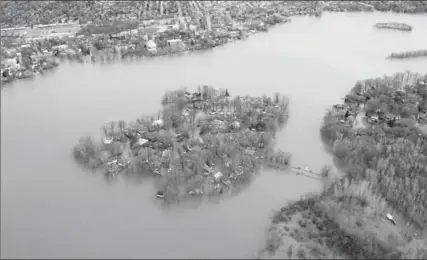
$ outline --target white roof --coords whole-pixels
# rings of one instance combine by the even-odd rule
[[[146,139],[141,138],[138,140],[138,144],[141,145],[145,144],[145,143],[149,141]]]
[[[218,172],[214,174],[214,178],[218,179],[219,178],[223,176],[224,175],[220,172]]]
[[[155,121],[154,120],[152,124],[153,126],[156,125],[163,125],[163,120],[156,120]]]
[[[113,137],[110,138],[112,139],[107,139],[104,135],[103,140],[103,141],[105,144],[109,144],[112,143],[113,139]]]
[[[158,47],[157,46],[153,40],[149,40],[147,43],[147,47],[152,48]]]

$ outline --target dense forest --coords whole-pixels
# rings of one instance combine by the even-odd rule
[[[370,79],[358,82],[346,97],[344,104],[335,105],[325,116],[321,134],[327,146],[331,149],[338,167],[346,175],[334,182],[325,182],[325,192],[319,196],[312,196],[282,208],[274,216],[267,245],[263,253],[283,254],[284,258],[300,257],[319,258],[349,258],[406,259],[413,258],[422,259],[427,257],[427,238],[426,234],[427,214],[427,75],[406,72],[380,78]],[[284,242],[285,235],[290,235],[294,242]]]

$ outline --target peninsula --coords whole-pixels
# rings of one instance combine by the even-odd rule
[[[333,152],[336,164],[346,175],[331,183],[325,182],[325,191],[320,195],[313,195],[284,207],[277,211],[273,218],[266,246],[260,253],[264,256],[272,255],[285,258],[297,258],[404,259],[425,259],[427,255],[427,123],[427,75],[406,72],[384,77],[359,81],[345,98],[345,102],[334,106],[325,116],[321,134],[326,144]]]

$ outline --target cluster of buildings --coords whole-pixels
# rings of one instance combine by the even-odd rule
[[[406,81],[402,80],[402,87],[393,89],[390,93],[386,92],[378,94],[372,93],[380,90],[376,90],[376,84],[368,84],[364,82],[362,87],[358,90],[346,96],[344,104],[338,104],[333,106],[333,113],[341,123],[347,123],[352,126],[355,121],[356,117],[361,111],[364,111],[363,118],[369,123],[375,125],[381,123],[387,124],[390,127],[399,126],[401,117],[398,111],[390,112],[382,103],[387,102],[377,97],[380,95],[384,98],[386,98],[398,105],[403,107],[407,106],[405,113],[411,113],[405,116],[411,118],[420,125],[423,125],[427,123],[427,103],[423,100],[413,101],[409,101],[407,91],[414,93],[418,93],[419,89],[427,88],[427,82],[422,78],[411,79],[409,75]],[[381,108],[373,109],[368,103],[369,99],[381,105]],[[403,87],[406,86],[406,92]]]
[[[208,190],[202,188],[199,184],[204,183],[211,192],[220,192],[231,185],[236,185],[243,179],[251,178],[257,167],[264,158],[265,149],[269,149],[268,136],[273,135],[266,127],[256,127],[260,121],[277,120],[278,113],[284,113],[284,107],[270,99],[264,98],[241,98],[229,99],[228,91],[221,91],[208,87],[206,92],[184,92],[179,95],[174,91],[165,97],[164,105],[177,102],[176,97],[184,97],[186,101],[176,126],[172,124],[175,134],[168,131],[171,122],[168,116],[165,118],[141,120],[135,125],[125,126],[119,123],[104,127],[104,135],[110,136],[103,139],[103,147],[111,152],[107,160],[102,160],[102,164],[108,165],[106,175],[115,176],[129,166],[129,152],[139,163],[150,171],[161,176],[170,182],[178,176],[183,177],[188,188],[185,194],[192,195],[202,194]],[[269,159],[272,163],[288,165],[284,153],[272,153]],[[256,114],[250,121],[245,124],[241,117],[251,111]],[[85,146],[78,145],[76,157],[81,157],[82,152],[87,155]],[[196,120],[196,114],[201,111],[206,111],[205,116]],[[166,186],[157,196],[164,197],[166,192]],[[196,184],[192,182],[197,178],[202,180]]]
[[[37,73],[39,68],[47,68],[46,64],[37,62],[37,60],[44,60],[48,57],[61,56],[81,60],[83,56],[90,55],[93,61],[100,57],[116,55],[121,58],[129,56],[149,56],[166,55],[186,51],[191,51],[215,47],[231,41],[242,39],[258,31],[266,31],[271,25],[290,21],[289,16],[314,13],[323,4],[307,2],[241,2],[212,1],[201,4],[194,2],[171,3],[167,2],[160,3],[160,7],[169,8],[171,12],[169,15],[160,15],[156,18],[137,20],[142,17],[133,17],[129,23],[135,24],[129,27],[121,27],[116,24],[126,24],[126,22],[111,22],[111,24],[88,23],[83,25],[76,22],[35,25],[29,27],[1,28],[2,42],[2,82],[10,82],[12,73],[18,67],[21,71],[13,78],[28,77]],[[138,4],[124,3],[102,3],[102,8],[108,15],[110,8],[123,9],[115,6],[131,4],[145,12],[145,8],[158,8],[149,2]],[[19,62],[20,45],[26,44],[34,45],[28,59],[24,57],[25,62]],[[43,49],[36,47],[47,41],[56,42]],[[17,61],[15,65],[11,58]],[[12,44],[3,44],[7,42]]]
[[[46,49],[34,48],[33,44],[28,43],[17,46],[11,46],[8,48],[2,46],[1,66],[1,81],[2,85],[13,81],[16,79],[28,78],[39,74],[54,68],[60,63],[53,56],[54,51],[53,49],[49,51]]]

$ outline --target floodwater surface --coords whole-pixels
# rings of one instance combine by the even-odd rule
[[[427,16],[386,14],[326,14],[321,18],[297,17],[290,23],[278,26],[265,33],[255,35],[244,41],[237,42],[208,51],[177,57],[163,57],[148,61],[107,64],[63,64],[56,71],[35,79],[19,81],[3,88],[1,96],[1,256],[25,258],[84,257],[89,258],[187,258],[237,258],[250,257],[264,244],[265,232],[272,211],[304,194],[321,190],[319,181],[291,174],[264,172],[245,190],[235,196],[216,203],[206,203],[197,207],[174,207],[165,209],[155,197],[155,189],[150,179],[143,179],[138,182],[121,182],[111,186],[105,183],[101,176],[83,171],[72,159],[71,150],[81,136],[98,134],[102,123],[112,120],[132,120],[143,114],[154,114],[160,107],[160,100],[165,91],[184,86],[192,87],[205,84],[228,89],[231,95],[258,95],[279,92],[289,95],[291,102],[289,123],[277,138],[278,147],[293,154],[293,166],[307,166],[316,171],[332,161],[320,140],[319,129],[325,110],[345,95],[357,80],[407,70],[426,73],[426,58],[392,62],[384,58],[391,52],[425,48],[427,41]],[[405,32],[373,29],[375,23],[386,21],[404,22],[414,26],[413,32]]]

